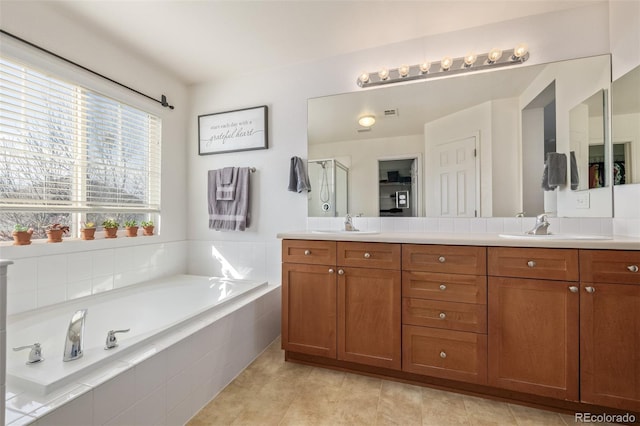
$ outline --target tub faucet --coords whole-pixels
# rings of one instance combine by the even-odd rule
[[[351,215],[349,214],[347,214],[345,218],[345,222],[344,223],[345,227],[344,230],[347,231],[357,231],[359,230],[355,228],[353,224]]]
[[[72,317],[66,335],[63,361],[70,361],[82,357],[83,353],[83,338],[87,309],[82,309],[75,312]]]
[[[550,224],[547,220],[547,214],[541,214],[536,217],[536,221],[535,225],[532,229],[527,232],[527,234],[540,235],[548,235],[548,228]]]

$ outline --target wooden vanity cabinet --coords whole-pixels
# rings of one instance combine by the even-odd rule
[[[571,401],[578,401],[579,319],[578,250],[488,247],[488,346],[488,381],[490,385],[506,389]],[[538,276],[558,279],[531,279]]]
[[[580,358],[581,382],[581,401],[593,404],[640,412],[640,251],[630,251],[580,250],[581,281],[580,302],[580,333],[581,337]]]

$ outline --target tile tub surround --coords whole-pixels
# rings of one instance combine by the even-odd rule
[[[248,365],[280,334],[280,286],[271,285],[252,294],[246,299],[231,302],[220,310],[186,325],[170,335],[162,336],[135,352],[128,354],[114,362],[49,395],[35,395],[11,387],[7,388],[6,416],[19,424],[54,425],[81,425],[184,424]]]

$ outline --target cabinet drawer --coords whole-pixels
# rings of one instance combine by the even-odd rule
[[[336,242],[332,241],[293,240],[283,240],[282,245],[282,262],[310,264],[336,265]]]
[[[580,250],[580,279],[584,282],[598,282],[628,284],[640,284],[640,251],[604,250]]]
[[[424,245],[404,244],[402,260],[404,270],[419,271],[442,273],[449,273],[479,275],[486,275],[486,247],[428,245]]]
[[[466,303],[486,304],[487,300],[487,280],[486,276],[465,275],[453,274],[444,274],[425,272],[411,272],[403,271],[402,284],[403,297],[407,297]]]
[[[374,268],[399,270],[401,265],[401,244],[375,243],[345,242],[337,242],[337,260],[338,266],[345,266]]]
[[[487,333],[487,318],[486,305],[481,305],[427,300],[423,299],[403,298],[402,320],[403,324],[432,327],[444,329],[482,333]]]
[[[579,277],[578,260],[578,250],[568,249],[524,248],[498,247],[488,247],[488,265],[489,275],[496,276],[531,278],[554,280],[578,281]]]
[[[487,335],[471,333],[405,325],[403,329],[403,370],[409,372],[450,379],[483,384],[487,382]]]

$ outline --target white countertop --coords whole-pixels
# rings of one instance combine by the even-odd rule
[[[336,241],[373,242],[400,243],[492,246],[525,247],[558,248],[603,249],[640,250],[640,238],[614,236],[610,239],[546,239],[539,237],[507,238],[501,237],[495,233],[423,233],[419,232],[407,233],[386,232],[374,233],[345,232],[325,233],[316,233],[312,231],[300,231],[296,232],[285,232],[277,234],[278,238],[285,239],[325,240]]]

